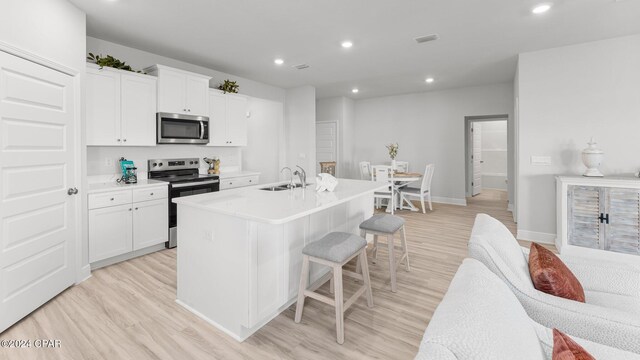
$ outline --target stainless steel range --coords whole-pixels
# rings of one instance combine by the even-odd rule
[[[148,178],[156,180],[165,181],[169,182],[169,241],[166,246],[171,249],[177,245],[177,205],[172,202],[174,198],[219,191],[219,179],[218,175],[203,175],[199,174],[199,168],[200,162],[198,158],[184,158],[180,159],[156,159],[148,160]]]

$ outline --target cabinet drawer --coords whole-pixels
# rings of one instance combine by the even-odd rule
[[[164,199],[168,197],[168,190],[166,186],[150,188],[143,189],[139,189],[133,190],[133,202],[150,201],[148,200]]]
[[[132,194],[131,190],[124,190],[118,191],[105,193],[91,194],[88,197],[88,208],[91,209],[101,208],[119,205],[128,204],[132,203]]]
[[[238,177],[234,178],[221,180],[220,185],[220,190],[229,189],[253,185],[257,184],[259,180],[259,176],[254,176]]]

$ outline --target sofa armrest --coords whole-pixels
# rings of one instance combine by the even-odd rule
[[[613,262],[572,256],[565,256],[559,255],[561,259],[579,280],[585,290],[596,291],[635,297],[639,299],[639,307],[640,305],[640,267],[633,264]]]
[[[640,266],[635,264],[614,262],[588,258],[562,255],[558,254],[559,257],[578,279],[585,290],[602,292],[633,297],[640,299]],[[523,254],[528,258],[529,252],[528,248],[522,247]]]

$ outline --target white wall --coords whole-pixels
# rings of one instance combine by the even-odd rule
[[[517,213],[519,232],[522,238],[554,240],[556,231],[555,174],[581,174],[585,169],[581,161],[581,153],[590,137],[594,136],[605,156],[601,169],[605,175],[632,173],[640,169],[640,142],[637,137],[640,132],[640,54],[640,35],[636,35],[534,52],[520,54],[518,67],[519,117],[519,172]],[[531,166],[530,157],[536,155],[551,156],[551,166]]]
[[[316,122],[322,122],[333,121],[337,122],[338,136],[337,176],[344,178],[359,178],[359,172],[357,172],[357,165],[353,161],[354,141],[353,136],[355,116],[355,104],[354,100],[344,97],[334,97],[330,98],[325,98],[317,100],[316,105]]]
[[[482,167],[481,172],[483,189],[492,189],[507,190],[507,157],[508,153],[507,148],[507,132],[508,128],[506,119],[499,121],[490,121],[478,122],[479,127],[481,134],[481,145]]]
[[[305,169],[308,181],[313,182],[316,173],[315,146],[316,99],[315,98],[315,88],[311,86],[304,86],[286,90],[285,115],[286,153],[283,166],[288,166],[294,168],[297,164]]]
[[[279,170],[283,167],[281,158],[285,153],[284,114],[284,105],[280,102],[255,98],[251,98],[248,105],[251,116],[248,120],[248,145],[242,149],[242,168],[261,172],[260,181],[263,183],[275,182],[279,180],[280,176]]]
[[[465,204],[465,116],[473,116],[513,114],[513,86],[509,83],[394,96],[361,100],[355,101],[354,146],[354,167],[360,161],[370,161],[374,164],[390,162],[385,145],[394,142],[399,142],[399,151],[397,160],[410,161],[411,171],[423,172],[427,163],[435,163],[435,171],[432,188],[436,201]]]
[[[86,14],[66,0],[0,0],[0,43],[19,49],[76,71],[80,89],[79,125],[80,142],[78,146],[80,183],[69,185],[76,186],[82,193],[86,187],[86,168],[82,165],[86,160],[84,129],[84,89],[86,41]],[[77,211],[77,217],[80,235],[78,240],[77,281],[81,281],[89,274],[88,261],[88,246],[86,213],[82,210],[86,208],[86,196],[80,196],[80,205]]]

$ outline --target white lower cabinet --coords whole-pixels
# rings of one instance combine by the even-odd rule
[[[168,231],[168,213],[167,215],[168,206],[167,199],[159,199],[161,200],[147,201],[133,204],[133,250],[137,250],[154,245],[166,242]]]
[[[89,261],[92,263],[129,253],[168,241],[168,209],[167,190],[166,186],[146,189],[122,190],[88,195],[90,207],[88,218],[89,238]],[[124,199],[128,199],[128,204],[112,205],[106,201],[112,199]],[[134,200],[147,198],[151,200],[139,201]],[[142,197],[143,192],[148,197]]]
[[[220,190],[230,189],[258,184],[259,182],[259,175],[253,175],[249,176],[240,176],[228,178],[220,178]]]
[[[132,211],[131,204],[95,209],[89,211],[89,261],[94,262],[133,251],[132,232]]]

